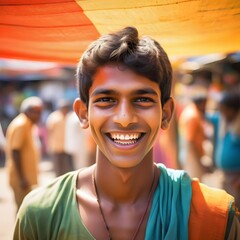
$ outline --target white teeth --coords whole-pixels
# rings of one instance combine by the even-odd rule
[[[110,136],[114,142],[120,145],[131,145],[136,143],[141,136],[141,133],[131,133],[127,134],[119,133],[110,133]]]
[[[123,145],[128,145],[133,144],[137,142],[136,140],[131,140],[127,142],[117,141],[119,140],[114,140],[115,143]]]
[[[135,140],[139,138],[141,134],[139,133],[124,134],[120,133],[112,133],[110,134],[112,139],[117,140]]]

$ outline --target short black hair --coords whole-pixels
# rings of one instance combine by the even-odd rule
[[[80,60],[77,70],[77,75],[79,95],[82,101],[88,106],[89,96],[89,90],[92,84],[92,78],[99,67],[109,64],[115,64],[119,66],[123,66],[130,69],[136,73],[146,77],[159,84],[159,86],[161,93],[161,101],[163,105],[170,97],[172,81],[172,68],[170,62],[166,53],[157,41],[149,37],[145,37],[139,38],[137,29],[134,27],[126,27],[119,31],[106,35],[102,36],[91,44],[83,54]]]

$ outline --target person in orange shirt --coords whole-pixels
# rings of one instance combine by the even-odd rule
[[[205,125],[204,115],[207,101],[207,95],[201,94],[192,98],[192,102],[186,105],[186,106],[181,113],[179,119],[179,142],[180,146],[179,150],[180,150],[179,156],[180,164],[184,170],[186,170],[191,177],[195,177],[201,180],[202,176],[206,173],[207,169],[201,162],[202,158],[206,155],[203,146],[204,142],[206,139],[204,127]]]
[[[6,136],[6,151],[7,165],[9,176],[9,183],[13,190],[16,203],[18,209],[20,206],[25,195],[33,189],[38,183],[38,162],[40,158],[40,142],[37,133],[37,128],[36,124],[40,119],[43,108],[42,100],[38,97],[33,96],[25,99],[22,103],[20,109],[20,113],[17,117],[12,120],[7,129]]]

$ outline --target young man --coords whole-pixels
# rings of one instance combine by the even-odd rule
[[[74,109],[80,120],[81,125],[84,129],[90,127],[97,146],[96,164],[87,168],[66,174],[47,186],[34,191],[27,196],[18,214],[14,235],[15,239],[114,239],[172,239],[222,239],[232,233],[232,239],[236,239],[238,233],[233,198],[223,191],[211,189],[191,180],[185,172],[166,169],[163,165],[155,165],[153,159],[153,145],[160,128],[166,129],[170,122],[173,110],[173,100],[170,95],[172,72],[170,63],[166,54],[159,44],[149,37],[138,38],[138,31],[131,26],[118,32],[104,36],[92,44],[82,56],[78,69],[78,78],[80,97],[74,104]]]

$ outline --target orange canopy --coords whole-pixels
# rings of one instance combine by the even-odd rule
[[[168,53],[170,57],[184,57],[200,55],[211,53],[228,53],[240,50],[240,1],[226,0],[213,0],[209,1],[203,0],[128,0],[119,0],[117,1],[107,0],[0,0],[0,58],[8,58],[69,63],[76,63],[87,46],[92,41],[102,34],[117,30],[122,27],[131,25],[137,27],[141,35],[149,35],[158,40]]]

